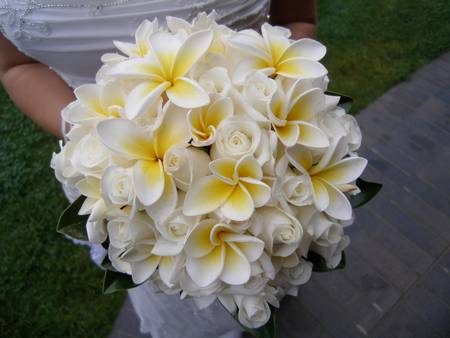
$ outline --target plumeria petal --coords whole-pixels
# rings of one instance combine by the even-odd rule
[[[242,184],[238,184],[235,188],[231,194],[221,208],[221,210],[225,217],[229,218],[236,221],[243,221],[249,219],[252,214],[254,210],[254,203],[252,198],[250,194]]]
[[[142,204],[146,205],[150,205],[159,200],[164,190],[165,181],[163,168],[161,160],[155,160],[151,161],[138,161],[133,168],[133,181],[137,197],[138,197]]]
[[[243,177],[249,177],[254,178],[258,180],[262,180],[263,174],[261,167],[255,158],[251,156],[246,156],[242,158],[237,162],[235,171],[235,175],[242,178]]]
[[[101,90],[99,86],[95,84],[85,84],[78,87],[73,91],[78,100],[86,107],[93,111],[98,112],[102,112],[102,107],[100,101],[100,96]]]
[[[310,150],[300,145],[296,145],[296,146],[286,149],[286,154],[289,160],[297,169],[303,173],[306,173],[312,166],[313,160],[312,155]]]
[[[235,172],[236,160],[229,158],[221,158],[210,162],[209,167],[212,173],[225,182],[231,184],[235,184]]]
[[[177,201],[178,197],[176,186],[173,177],[165,173],[164,174],[164,189],[162,193],[158,199],[153,203],[145,208],[148,214],[159,224],[165,221],[172,213],[175,209],[177,205]]]
[[[314,88],[305,92],[296,99],[293,104],[290,108],[287,118],[290,121],[308,121],[312,119],[316,113],[321,112],[325,107],[325,96],[322,90],[318,88]]]
[[[202,257],[210,253],[214,248],[210,240],[210,235],[211,231],[215,224],[215,220],[210,219],[206,219],[198,224],[192,231],[189,236],[185,244],[184,249],[189,256],[197,258]]]
[[[149,37],[151,53],[155,56],[158,61],[161,68],[163,74],[165,79],[171,78],[172,70],[173,65],[178,52],[181,46],[180,40],[172,34],[165,32],[156,32]]]
[[[121,85],[116,82],[108,82],[102,89],[100,96],[100,101],[102,106],[106,108],[113,106],[117,106],[124,107],[125,103],[125,94]]]
[[[270,198],[271,194],[271,188],[266,184],[258,180],[248,177],[244,177],[239,180],[243,184],[246,189],[250,194],[253,200],[255,208],[261,207],[265,205]]]
[[[196,82],[190,79],[183,77],[179,77],[174,81],[173,86],[169,88],[166,92],[169,99],[175,104],[181,107],[186,108],[195,108],[203,106],[209,104],[209,97],[202,87]]]
[[[207,255],[200,258],[196,258],[188,257],[186,264],[186,269],[189,275],[195,283],[201,287],[205,287],[209,285],[215,281],[219,278],[223,270],[225,262],[225,244],[215,247],[213,251]]]
[[[233,81],[237,84],[243,84],[245,80],[248,75],[255,71],[263,71],[263,70],[267,73],[271,74],[275,72],[275,68],[270,67],[267,62],[262,59],[258,58],[249,58],[239,63],[235,70],[233,74]]]
[[[261,26],[261,31],[267,46],[269,49],[271,55],[272,61],[275,65],[279,61],[281,57],[289,45],[289,39],[281,34],[275,29],[277,29],[266,23]]]
[[[213,37],[213,32],[209,30],[205,30],[194,33],[188,37],[180,48],[177,54],[173,67],[172,73],[172,77],[175,79],[179,77],[185,76],[186,74],[191,68],[205,53],[209,48],[211,44]]]
[[[305,78],[319,78],[326,75],[327,71],[325,67],[321,64],[315,61],[303,58],[293,58],[284,61],[277,65],[277,74],[290,78],[296,78],[294,79]]]
[[[224,203],[233,191],[234,186],[226,183],[214,176],[207,176],[199,179],[193,183],[185,198],[185,202],[183,208],[184,215],[190,216],[201,215],[214,211]]]
[[[286,147],[290,147],[294,146],[297,142],[299,138],[300,132],[300,127],[296,124],[288,124],[287,126],[281,127],[274,126],[274,128],[280,140]]]
[[[107,147],[114,151],[131,159],[153,160],[155,156],[152,143],[151,141],[144,131],[131,121],[124,119],[112,119],[100,122],[97,127],[97,132],[102,143]]]
[[[327,168],[319,173],[318,176],[323,179],[332,184],[346,184],[355,181],[362,173],[367,165],[367,160],[363,158],[357,157],[350,157],[342,160]]]
[[[135,262],[134,261],[131,265],[132,279],[135,284],[140,284],[146,281],[153,273],[156,269],[160,261],[160,257],[158,256],[152,255],[147,258],[143,260]]]
[[[121,62],[114,66],[110,72],[110,75],[116,78],[128,79],[141,80],[149,80],[158,82],[162,82],[164,80],[164,76],[159,65],[155,59],[150,57],[143,58],[135,58],[125,61]]]
[[[316,207],[319,211],[323,211],[328,208],[330,201],[327,188],[325,186],[321,180],[313,177],[311,180],[313,191],[313,197],[314,203]]]
[[[299,130],[299,134],[298,143],[308,147],[321,148],[328,147],[330,144],[327,135],[318,127],[310,123],[303,122],[298,123]]]
[[[222,235],[222,240],[226,242],[231,242],[235,244],[245,255],[249,262],[253,262],[257,260],[262,254],[264,250],[264,242],[258,238],[252,236],[239,234],[235,233],[226,233]]]
[[[230,39],[231,44],[235,47],[241,50],[245,53],[259,59],[264,61],[266,63],[271,63],[271,56],[268,52],[266,48],[265,43],[261,36],[255,32],[250,30],[244,30],[232,37]]]
[[[350,220],[352,217],[352,208],[350,203],[346,196],[338,189],[329,183],[324,180],[320,179],[322,183],[325,187],[327,191],[329,198],[329,202],[328,206],[324,211],[329,215],[337,219],[344,220]]]
[[[231,285],[238,285],[246,283],[249,280],[251,271],[249,262],[246,257],[241,251],[234,243],[227,243],[226,246],[225,262],[223,270],[220,276],[221,280]]]
[[[168,149],[177,144],[186,145],[190,138],[190,135],[186,117],[187,111],[168,102],[165,106],[163,112],[164,116],[160,126],[155,132],[154,136],[155,142],[155,150],[158,158],[163,158]]]
[[[144,113],[150,109],[165,90],[170,86],[170,82],[162,82],[146,81],[136,86],[128,95],[126,99],[125,107],[125,111],[128,118],[133,119]]]
[[[298,40],[291,44],[284,52],[281,58],[283,60],[287,60],[287,59],[299,57],[309,59],[315,61],[319,61],[325,56],[326,52],[326,47],[317,41],[307,38],[302,39]]]
[[[230,98],[226,97],[227,98],[221,98],[212,103],[209,107],[206,114],[205,119],[205,125],[208,126],[210,125],[216,128],[219,126],[220,122],[233,115],[233,106],[232,102]]]

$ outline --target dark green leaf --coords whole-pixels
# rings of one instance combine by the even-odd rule
[[[74,239],[83,240],[88,240],[86,229],[86,222],[87,224],[88,215],[79,215],[78,213],[86,198],[86,197],[82,195],[65,209],[62,213],[59,219],[56,230],[58,232],[68,236]]]
[[[113,266],[110,260],[109,259],[108,255],[106,255],[101,263],[101,267],[106,270],[115,271],[117,271]]]
[[[110,294],[118,291],[122,291],[130,289],[139,286],[133,282],[131,276],[127,274],[121,273],[116,271],[106,270],[104,275],[103,288],[103,294]]]
[[[316,272],[328,272],[344,268],[346,264],[346,257],[344,251],[342,251],[342,254],[340,263],[334,268],[329,268],[326,263],[326,260],[320,255],[310,250],[306,259],[307,260],[313,264],[313,271]]]
[[[361,192],[356,195],[349,196],[349,200],[353,208],[357,208],[363,205],[372,199],[379,192],[382,187],[382,184],[378,183],[371,182],[365,181],[361,178],[357,178],[356,184],[361,191]]]
[[[348,113],[350,112],[351,107],[353,103],[353,99],[351,97],[341,94],[335,92],[327,91],[325,94],[333,96],[339,96],[340,98],[338,105],[338,106],[342,108]]]

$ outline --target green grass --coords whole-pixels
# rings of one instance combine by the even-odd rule
[[[5,92],[0,88],[0,249],[0,337],[107,337],[124,295],[101,296],[102,273],[89,261],[87,249],[73,245],[55,232],[55,223],[66,202],[49,166],[51,154],[57,147],[56,139],[39,130],[17,110],[9,100]],[[328,51],[325,63],[329,69],[332,82],[331,89],[350,95],[355,99],[354,113],[364,107],[392,86],[405,79],[417,68],[450,49],[450,7],[445,0],[426,1],[412,0],[373,1],[353,0],[328,0],[319,2],[319,39],[327,45]]]
[[[330,89],[346,94],[354,98],[354,108],[351,112],[356,113],[397,83],[408,78],[410,74],[420,66],[427,63],[450,49],[450,6],[448,0],[381,0],[377,1],[361,0],[318,0],[319,23],[318,38],[327,46],[328,52],[324,62],[329,71],[331,82]]]

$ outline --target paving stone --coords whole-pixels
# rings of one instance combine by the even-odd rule
[[[412,192],[443,213],[450,217],[450,200],[447,196],[430,184],[414,176],[414,170],[415,163],[406,158],[394,148],[379,143],[375,146],[364,148],[360,151],[361,155],[369,160],[370,164],[383,174],[380,180],[382,183],[385,176],[393,181],[397,182],[404,190]]]
[[[324,329],[333,337],[345,337],[349,338],[356,337],[364,337],[365,335],[357,328],[355,323],[353,323],[340,305],[330,297],[326,290],[312,283],[306,283],[301,289],[297,298],[300,303],[311,312],[311,313],[319,322]]]
[[[277,330],[279,338],[298,338],[299,336],[311,338],[329,338],[332,336],[327,333],[318,320],[312,316],[312,315],[306,308],[302,306],[296,298],[291,296],[287,296],[282,301],[280,309],[277,316],[278,322]]]
[[[370,332],[370,336],[376,338],[442,338],[434,329],[432,326],[421,318],[409,308],[406,304],[402,302],[391,312],[387,314],[385,319],[372,331]]]
[[[409,216],[400,209],[389,199],[384,201],[375,199],[365,208],[369,208],[373,213],[377,214],[382,218],[395,227],[407,238],[432,256],[437,257],[447,248],[448,244],[440,236],[436,236],[424,225],[419,223],[413,218]]]
[[[389,177],[389,175],[382,175],[370,162],[364,173],[364,177],[371,181],[380,181],[380,178],[383,177],[383,188],[380,196],[376,198],[387,198],[395,205],[409,216],[415,219],[420,223],[426,225],[428,229],[436,235],[444,239],[450,244],[450,234],[449,217],[423,199],[418,196],[410,190],[403,187]]]
[[[393,226],[387,223],[382,217],[366,208],[358,211],[356,214],[357,220],[356,229],[364,232],[364,236],[370,237],[385,248],[412,270],[417,273],[422,273],[426,271],[435,259],[408,239],[399,231]]]
[[[441,300],[426,289],[417,285],[410,290],[405,297],[405,301],[409,307],[440,334],[446,336],[450,335],[450,308]]]

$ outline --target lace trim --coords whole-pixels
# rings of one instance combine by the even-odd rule
[[[89,9],[92,16],[100,15],[104,8],[118,6],[130,2],[130,0],[118,0],[114,1],[96,0],[60,0],[56,1],[52,0],[14,0],[16,6],[11,5],[9,0],[0,0],[0,31],[3,35],[7,35],[6,30],[3,26],[7,25],[14,28],[13,39],[33,39],[40,38],[42,35],[47,36],[51,33],[48,26],[45,22],[33,21],[26,18],[36,10],[48,8],[85,8]]]

